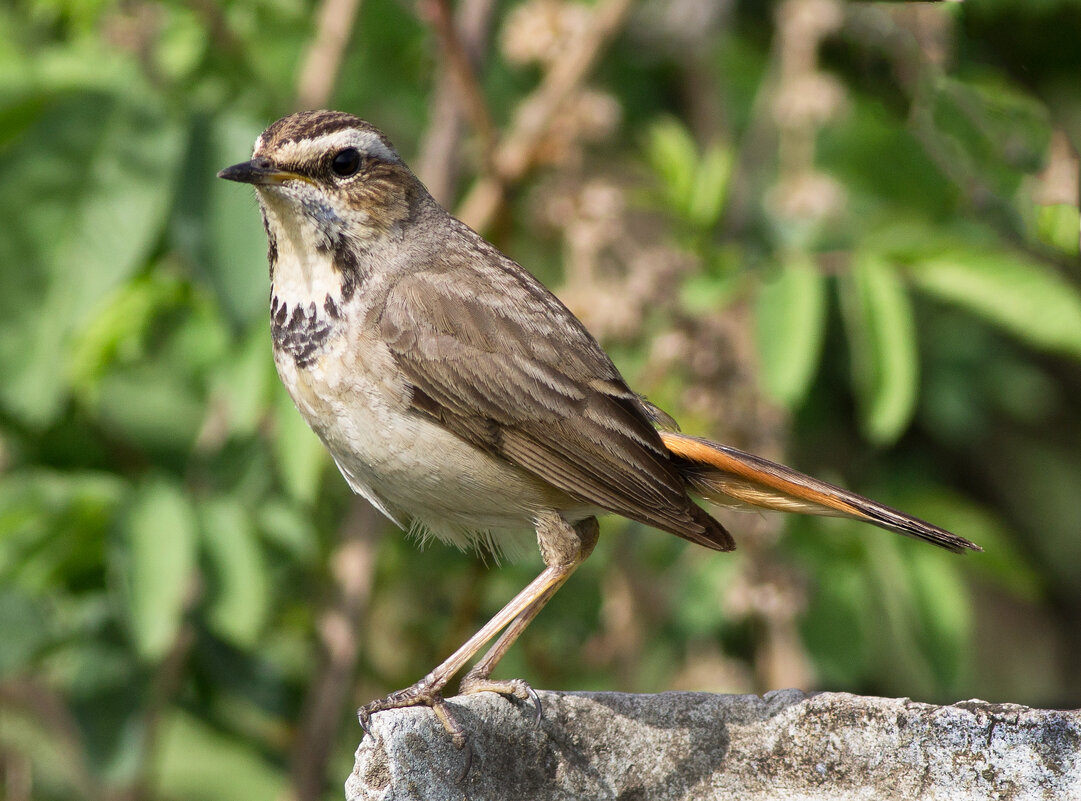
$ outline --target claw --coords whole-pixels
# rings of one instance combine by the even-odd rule
[[[529,697],[529,701],[533,703],[535,711],[534,718],[534,726],[539,727],[542,719],[543,709],[541,701],[538,694],[536,692],[530,685],[526,684],[525,687]]]
[[[366,708],[362,707],[357,710],[358,721],[365,736],[371,736],[371,715]]]
[[[456,784],[462,784],[470,772],[473,760],[473,751],[472,747],[466,739],[461,747],[463,752],[463,767],[456,779]]]

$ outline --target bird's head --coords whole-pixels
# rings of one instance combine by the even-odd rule
[[[220,178],[255,185],[271,236],[299,236],[318,249],[338,249],[345,240],[358,243],[389,231],[408,218],[420,185],[387,138],[376,127],[352,115],[335,111],[312,111],[293,114],[277,121],[257,138],[251,160],[228,167],[217,174]]]

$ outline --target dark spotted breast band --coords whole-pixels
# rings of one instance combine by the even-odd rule
[[[339,318],[339,308],[328,295],[321,309],[314,301],[306,305],[296,303],[291,310],[288,304],[280,302],[276,296],[271,299],[271,329],[275,349],[290,354],[298,367],[307,368],[315,362],[333,332],[334,323]]]

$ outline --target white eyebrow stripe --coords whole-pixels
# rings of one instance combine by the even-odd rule
[[[313,139],[285,142],[276,149],[275,158],[285,163],[305,161],[320,154],[336,151],[348,147],[355,147],[361,152],[389,162],[401,163],[401,158],[395,151],[386,145],[379,135],[371,131],[352,129],[344,129]],[[261,143],[257,142],[257,149]]]

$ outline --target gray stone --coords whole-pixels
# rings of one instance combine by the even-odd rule
[[[378,713],[356,754],[356,766],[345,787],[348,801],[487,799],[664,801],[733,798],[741,801],[833,799],[1048,799],[1081,801],[1081,711],[1051,711],[971,700],[947,706],[836,693],[808,694],[789,689],[758,696],[677,692],[648,695],[540,692],[545,711],[539,727],[533,724],[532,707],[488,693],[451,699],[448,706],[471,737],[472,765],[463,780],[464,753],[455,749],[434,714],[424,707]]]

